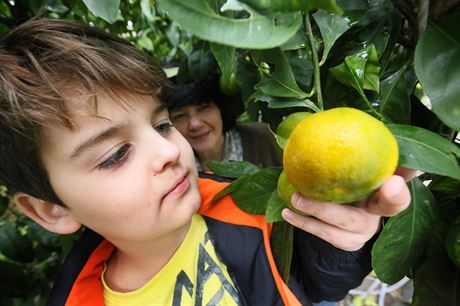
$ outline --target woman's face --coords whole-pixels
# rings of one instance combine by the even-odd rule
[[[186,138],[193,148],[198,154],[205,154],[209,152],[214,152],[222,150],[224,145],[223,124],[220,109],[213,103],[206,103],[208,104],[194,105],[190,105],[170,111],[170,117],[177,130]]]

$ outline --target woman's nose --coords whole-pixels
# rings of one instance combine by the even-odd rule
[[[200,128],[203,124],[203,123],[201,119],[198,115],[194,115],[190,116],[188,124],[188,129],[193,130]]]

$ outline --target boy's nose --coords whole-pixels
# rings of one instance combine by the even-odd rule
[[[159,173],[166,169],[169,166],[173,165],[178,162],[181,155],[179,145],[157,133],[156,134],[155,141],[151,142],[152,149],[151,164],[154,172]]]

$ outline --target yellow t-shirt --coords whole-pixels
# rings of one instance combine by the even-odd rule
[[[105,306],[120,305],[140,305],[144,306],[151,305],[167,306],[202,305],[216,305],[229,306],[240,305],[237,291],[227,271],[226,267],[218,258],[215,253],[214,247],[209,237],[206,224],[202,216],[197,214],[193,216],[190,229],[179,248],[167,264],[148,282],[142,287],[134,291],[128,292],[117,292],[110,289],[104,280],[104,272],[102,276]]]

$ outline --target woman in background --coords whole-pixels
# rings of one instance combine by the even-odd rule
[[[244,123],[236,123],[236,119],[245,110],[241,101],[223,94],[219,89],[218,76],[210,74],[205,80],[174,85],[166,96],[166,104],[169,111],[171,120],[175,126],[191,145],[195,153],[196,163],[199,170],[207,170],[206,161],[247,161],[262,167],[277,166],[282,166],[282,153],[275,140],[267,124],[258,122]]]

